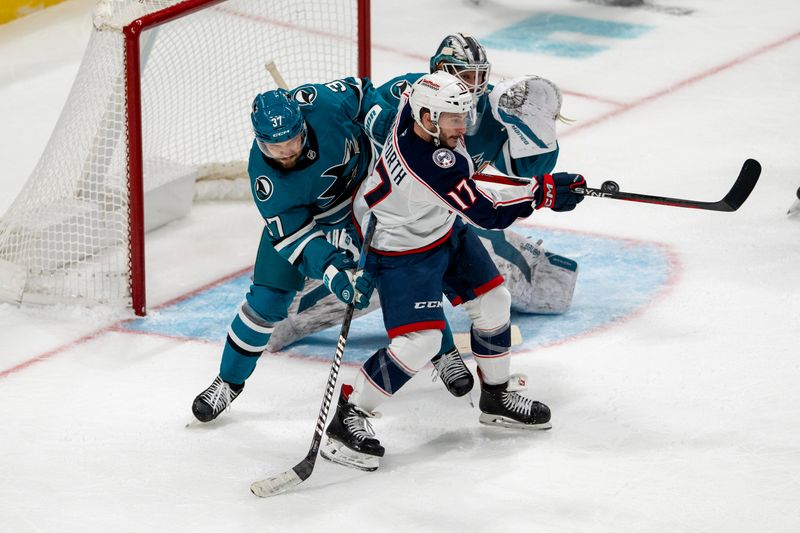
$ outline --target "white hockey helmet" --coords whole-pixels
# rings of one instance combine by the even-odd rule
[[[451,74],[443,71],[437,71],[433,73],[424,75],[413,84],[409,98],[412,115],[417,124],[434,137],[438,137],[439,129],[438,124],[441,113],[452,113],[456,114],[469,113],[475,102],[472,94],[466,84]],[[423,110],[429,111],[431,120],[436,127],[436,131],[432,132],[426,129],[422,121]]]

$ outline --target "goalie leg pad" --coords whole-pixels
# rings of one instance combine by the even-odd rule
[[[574,260],[546,251],[541,245],[541,241],[537,242],[508,229],[501,232],[476,228],[482,243],[487,249],[513,295],[512,308],[520,312],[544,314],[559,314],[568,311],[572,301],[578,272],[578,265]]]

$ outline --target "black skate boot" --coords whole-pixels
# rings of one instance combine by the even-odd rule
[[[366,471],[375,471],[379,465],[379,458],[384,455],[385,449],[375,437],[375,433],[368,419],[376,415],[362,410],[347,401],[352,390],[351,386],[343,385],[340,394],[337,409],[326,431],[327,443],[319,450],[323,458],[342,465]]]
[[[245,384],[235,385],[225,382],[218,375],[212,384],[195,398],[192,405],[192,411],[195,417],[201,422],[209,422],[213,420],[233,402],[243,390]]]
[[[456,348],[444,354],[437,354],[431,361],[434,366],[434,381],[436,372],[447,389],[453,396],[458,397],[464,396],[472,390],[474,383],[474,379],[471,373],[465,364],[461,356]]]
[[[523,396],[514,391],[507,390],[508,382],[500,385],[489,385],[483,384],[479,403],[479,407],[482,412],[479,418],[480,422],[489,425],[495,425],[505,427],[529,429],[550,429],[550,410],[546,405]]]

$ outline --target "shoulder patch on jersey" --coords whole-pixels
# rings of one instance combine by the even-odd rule
[[[399,99],[405,91],[411,84],[406,80],[401,80],[392,85],[390,91],[395,98]]]
[[[255,184],[254,186],[256,198],[260,201],[266,201],[270,198],[272,194],[274,189],[273,185],[268,177],[264,176],[260,176],[255,180]]]
[[[456,160],[455,154],[451,150],[447,148],[439,148],[433,152],[432,157],[436,165],[442,168],[450,168],[455,164]]]
[[[317,91],[315,87],[311,86],[304,86],[295,90],[293,96],[296,101],[301,105],[309,105],[313,104],[317,97]]]

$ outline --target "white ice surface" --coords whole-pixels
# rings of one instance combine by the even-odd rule
[[[232,411],[210,426],[186,429],[191,399],[216,375],[221,345],[129,333],[112,328],[122,313],[69,307],[18,308],[0,304],[0,532],[410,531],[669,532],[800,532],[800,220],[784,217],[800,181],[800,7],[792,0],[663,1],[697,10],[686,18],[567,0],[461,2],[408,0],[404,2],[373,2],[373,78],[379,83],[401,72],[422,70],[443,34],[464,30],[480,37],[541,11],[654,26],[639,39],[612,43],[610,50],[582,60],[488,49],[496,77],[535,72],[558,82],[565,91],[564,114],[579,121],[561,129],[560,169],[583,172],[592,186],[613,177],[628,191],[707,200],[721,199],[747,156],[761,160],[765,171],[750,200],[736,213],[715,213],[588,198],[573,214],[536,213],[537,222],[549,227],[664,243],[679,262],[670,289],[637,315],[595,333],[545,349],[521,351],[512,360],[513,369],[529,374],[533,394],[553,408],[553,430],[525,434],[478,425],[478,412],[429,381],[424,371],[380,410],[385,415],[374,424],[388,451],[379,471],[368,475],[320,461],[313,476],[294,491],[266,501],[248,492],[250,481],[290,468],[306,454],[330,365],[281,355],[264,358]],[[0,28],[0,213],[8,207],[37,161],[68,92],[89,35],[91,0],[71,0]],[[256,209],[245,203],[198,206],[187,219],[148,235],[148,299],[152,307],[248,266],[253,259],[259,231]],[[193,223],[226,219],[225,228]],[[356,368],[346,367],[342,379],[350,380]],[[233,224],[241,233],[234,239],[227,234]]]

